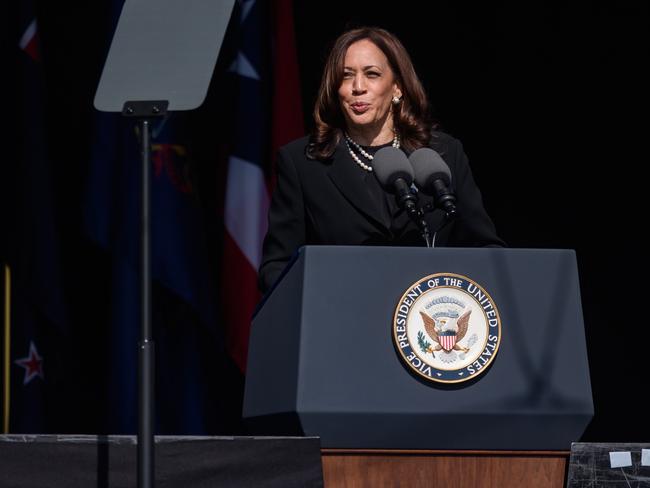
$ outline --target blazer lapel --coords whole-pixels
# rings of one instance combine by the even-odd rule
[[[337,188],[354,207],[368,218],[385,229],[387,231],[390,227],[390,222],[386,220],[380,208],[377,207],[377,203],[373,201],[364,181],[364,176],[363,172],[354,161],[348,152],[344,142],[340,142],[333,156],[333,162],[328,174],[330,178]]]

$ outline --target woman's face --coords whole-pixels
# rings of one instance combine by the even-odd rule
[[[387,59],[383,52],[373,43],[366,38],[350,45],[345,55],[343,80],[338,91],[341,106],[349,131],[364,131],[368,129],[392,130],[392,119],[389,115],[393,96],[401,97],[401,92],[396,84],[394,76]]]

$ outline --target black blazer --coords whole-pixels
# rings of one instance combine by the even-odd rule
[[[299,246],[312,244],[329,245],[358,245],[425,246],[424,241],[417,227],[396,204],[393,197],[387,195],[384,207],[377,197],[377,190],[371,187],[376,184],[374,176],[361,169],[352,159],[343,140],[328,161],[309,160],[305,153],[309,137],[304,137],[280,148],[278,162],[278,181],[271,201],[268,232],[264,240],[262,261],[259,272],[259,287],[263,293],[270,288]],[[495,228],[483,206],[481,194],[474,181],[467,158],[459,141],[444,133],[435,132],[430,146],[438,152],[449,166],[452,174],[452,186],[456,194],[458,218],[437,232],[435,246],[475,247],[480,246],[504,246],[503,242],[496,234]],[[444,213],[439,209],[425,215],[432,233],[444,224]],[[418,203],[419,207],[432,202],[432,198],[420,193]]]

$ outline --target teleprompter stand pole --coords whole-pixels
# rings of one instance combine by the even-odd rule
[[[138,347],[138,421],[137,476],[139,488],[153,488],[155,480],[154,458],[155,380],[155,352],[151,322],[151,283],[150,250],[150,178],[151,156],[151,124],[154,118],[164,116],[167,111],[168,101],[125,102],[122,114],[127,117],[133,117],[138,119],[139,138],[141,147],[141,304],[141,332]]]

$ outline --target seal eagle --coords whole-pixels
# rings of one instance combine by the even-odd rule
[[[443,331],[443,326],[445,331],[454,331],[456,336],[456,340],[452,349],[446,350],[446,352],[450,352],[452,350],[457,350],[467,353],[469,349],[459,345],[458,342],[464,338],[468,329],[471,310],[468,310],[455,321],[455,324],[449,320],[440,320],[434,319],[421,311],[419,312],[423,320],[425,329],[427,333],[436,344],[432,350],[433,352],[442,350],[443,347],[439,338],[439,333]]]

